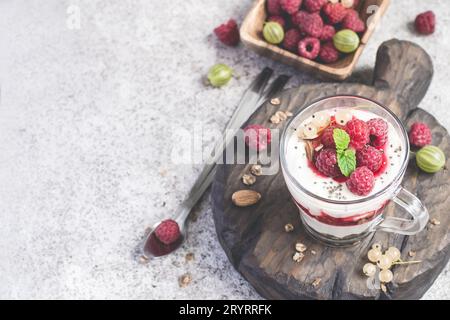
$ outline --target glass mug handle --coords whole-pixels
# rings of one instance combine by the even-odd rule
[[[394,217],[386,217],[381,223],[374,227],[374,231],[382,231],[406,235],[415,235],[424,229],[429,219],[429,214],[426,208],[416,196],[402,187],[400,187],[396,195],[393,199],[394,202],[412,216],[412,219],[406,219]]]

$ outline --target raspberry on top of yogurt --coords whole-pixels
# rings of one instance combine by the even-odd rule
[[[288,146],[287,160],[290,170],[298,180],[305,188],[319,196],[335,200],[354,200],[378,192],[394,179],[402,166],[402,142],[390,123],[371,112],[355,108],[347,109],[343,108],[326,110],[314,114],[301,123],[289,139]]]

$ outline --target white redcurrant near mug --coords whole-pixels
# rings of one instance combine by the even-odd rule
[[[410,149],[407,131],[397,116],[387,108],[376,102],[363,97],[342,95],[324,98],[309,105],[294,116],[287,125],[281,138],[280,153],[282,171],[287,186],[295,203],[299,209],[301,219],[308,233],[314,238],[332,246],[346,246],[356,244],[367,236],[376,231],[382,231],[407,235],[415,235],[424,229],[429,219],[428,211],[419,199],[401,186],[409,161]],[[317,181],[309,181],[312,179],[304,179],[293,168],[295,157],[290,157],[289,153],[294,152],[290,144],[297,129],[308,119],[319,112],[325,111],[334,112],[347,109],[354,112],[362,112],[366,111],[385,120],[389,126],[389,136],[396,137],[396,141],[400,144],[396,154],[398,166],[390,173],[388,181],[368,196],[349,200],[341,199],[333,199],[319,195],[311,191],[311,183],[320,183],[323,178],[317,175]],[[401,212],[402,216],[394,217],[385,215],[385,208],[392,201],[402,209],[395,212]],[[342,188],[347,188],[344,183]]]

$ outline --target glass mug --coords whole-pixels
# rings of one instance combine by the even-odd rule
[[[427,210],[418,198],[401,186],[408,165],[410,149],[407,131],[395,114],[380,104],[365,98],[356,96],[332,96],[320,100],[303,109],[293,117],[285,129],[281,138],[280,153],[282,171],[287,186],[295,203],[299,209],[301,219],[308,233],[314,238],[332,246],[348,246],[356,244],[370,234],[376,231],[382,231],[413,236],[423,230],[430,218]],[[316,195],[305,187],[301,177],[295,177],[290,170],[286,157],[288,144],[288,139],[292,136],[292,132],[315,113],[331,109],[354,109],[368,111],[382,118],[390,124],[390,131],[394,130],[393,134],[398,135],[402,146],[401,163],[400,169],[395,173],[395,177],[380,190],[366,197],[353,200],[334,200]],[[392,201],[405,210],[412,218],[406,219],[398,217],[385,217],[383,213],[387,204]]]

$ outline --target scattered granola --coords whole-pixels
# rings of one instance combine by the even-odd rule
[[[143,255],[142,254],[139,258],[139,263],[142,264],[147,264],[149,262],[149,258]]]
[[[281,100],[278,98],[275,98],[271,99],[270,103],[273,105],[277,106],[281,104]]]
[[[195,258],[195,257],[194,253],[187,253],[185,257],[186,262],[189,262],[194,260]]]
[[[441,224],[441,222],[435,218],[434,218],[430,220],[430,222],[432,225],[436,225],[437,226]]]
[[[311,250],[311,254],[314,255],[318,254],[317,253],[315,250]]]
[[[300,263],[303,259],[306,256],[303,253],[297,252],[293,255],[293,261],[297,262],[295,263]]]
[[[408,257],[415,257],[416,256],[416,252],[414,251],[409,251],[408,255],[410,256]]]
[[[167,176],[168,172],[168,170],[164,168],[160,168],[159,171],[160,176],[165,177]]]
[[[270,119],[270,122],[274,124],[278,124],[284,121],[289,117],[291,117],[293,114],[290,112],[277,111]]]
[[[261,165],[253,165],[250,170],[253,175],[256,176],[261,176],[262,174],[262,169]]]
[[[294,232],[294,227],[293,225],[289,223],[290,224],[286,224],[285,227],[285,231],[288,233],[292,232],[293,230]]]
[[[190,273],[187,273],[183,275],[179,278],[179,286],[182,288],[186,287],[191,283],[192,279],[192,277]]]
[[[322,280],[321,278],[317,278],[313,281],[312,286],[315,288],[317,288],[320,284]]]
[[[255,184],[256,180],[256,177],[252,175],[246,174],[244,174],[242,178],[243,183],[248,186],[250,186],[254,184]]]
[[[297,243],[295,246],[296,251],[302,253],[306,251],[307,249],[307,248],[304,244],[300,243]]]

